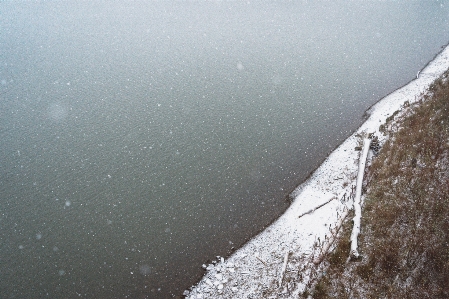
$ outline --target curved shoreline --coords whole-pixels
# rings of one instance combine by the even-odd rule
[[[281,216],[262,232],[249,241],[226,260],[221,257],[216,264],[204,265],[209,269],[200,282],[184,295],[191,299],[210,298],[276,298],[281,295],[285,298],[296,298],[304,289],[308,281],[307,276],[317,243],[321,244],[327,237],[331,228],[335,226],[340,216],[353,203],[348,198],[356,179],[359,153],[353,149],[358,145],[358,134],[365,132],[374,133],[380,137],[379,126],[385,123],[387,118],[402,107],[405,102],[414,103],[425,92],[431,83],[449,68],[449,43],[420,72],[419,77],[389,94],[367,109],[368,117],[360,127],[332,152],[318,168],[292,193],[293,201],[290,207]],[[283,266],[286,254],[288,257],[287,272],[295,272],[296,281],[289,287],[290,282],[285,280],[279,288],[279,284],[284,268]],[[327,202],[329,202],[313,212],[299,218],[299,216]]]

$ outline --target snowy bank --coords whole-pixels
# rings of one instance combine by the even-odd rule
[[[285,213],[269,227],[250,241],[226,260],[219,258],[216,264],[204,265],[208,271],[200,282],[185,294],[189,299],[209,298],[295,298],[302,293],[309,281],[311,270],[315,269],[313,262],[319,257],[321,248],[326,247],[333,234],[334,228],[341,220],[341,215],[347,214],[347,209],[352,207],[352,193],[354,189],[358,168],[359,151],[355,151],[361,140],[358,136],[364,133],[375,133],[380,139],[379,126],[385,123],[387,118],[402,107],[405,102],[414,103],[425,92],[431,83],[449,68],[449,45],[419,73],[418,78],[387,96],[369,109],[370,116],[364,124],[338,147],[313,174],[310,178],[295,190],[295,200]]]

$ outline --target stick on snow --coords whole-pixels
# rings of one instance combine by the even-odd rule
[[[266,266],[268,266],[266,262],[257,256],[255,256],[256,258]]]
[[[322,207],[330,202],[334,199],[336,198],[334,196],[329,199],[329,200],[322,204],[302,214],[297,217],[300,218],[308,214],[312,213],[318,209]]]
[[[361,202],[360,204],[363,179],[366,161],[368,153],[370,147],[371,139],[365,137],[363,145],[363,149],[359,161],[359,167],[356,185],[356,192],[354,200],[354,207],[355,215],[353,219],[353,223],[354,223],[352,232],[351,237],[351,246],[350,257],[354,258],[358,258],[359,254],[357,248],[358,247],[357,243],[357,239],[360,232],[361,212]]]

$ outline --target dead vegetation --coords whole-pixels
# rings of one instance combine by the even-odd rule
[[[306,295],[312,294],[314,299],[327,298],[449,298],[449,84],[449,71],[429,87],[429,92],[415,105],[404,105],[406,113],[395,113],[381,128],[389,137],[367,171],[365,203],[362,212],[362,229],[359,238],[361,260],[347,262],[350,248],[349,237],[350,231],[348,222],[334,251],[326,259],[327,270],[320,280],[316,283],[313,290],[307,290]]]

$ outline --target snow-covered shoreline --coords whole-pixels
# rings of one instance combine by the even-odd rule
[[[336,224],[341,216],[353,204],[348,198],[355,184],[358,167],[359,152],[354,150],[360,140],[357,135],[364,133],[374,133],[380,137],[379,126],[385,123],[387,118],[402,107],[405,102],[414,103],[425,92],[431,83],[449,68],[449,45],[419,73],[418,78],[383,98],[369,109],[370,116],[361,126],[336,149],[328,157],[318,169],[294,193],[294,201],[284,214],[270,226],[243,246],[226,260],[220,258],[216,264],[204,265],[209,269],[201,281],[189,291],[184,292],[190,299],[205,298],[296,298],[298,294],[302,293],[307,283],[313,257],[317,255],[319,250],[318,244],[324,244],[331,234],[331,230]],[[285,274],[283,275],[285,255],[289,254]],[[323,204],[329,202],[311,213],[303,214]]]

